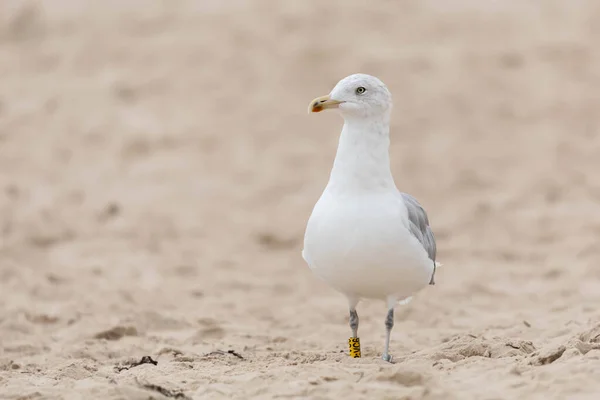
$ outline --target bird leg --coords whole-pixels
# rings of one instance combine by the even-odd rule
[[[352,338],[358,338],[357,333],[359,322],[359,318],[356,309],[351,308],[350,311],[349,324],[352,331]]]
[[[382,357],[384,361],[392,362],[392,357],[389,353],[389,345],[390,341],[391,331],[394,325],[394,309],[392,306],[388,311],[387,316],[385,321],[386,331],[386,338],[385,343],[384,352]]]
[[[360,358],[361,356],[360,340],[357,335],[359,320],[358,315],[355,308],[355,304],[350,304],[350,314],[349,323],[352,330],[352,337],[348,341],[349,349],[349,353],[352,358]]]

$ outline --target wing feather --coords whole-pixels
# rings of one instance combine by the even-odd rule
[[[400,193],[408,211],[409,227],[410,232],[417,238],[424,248],[434,264],[434,273],[432,276],[430,284],[434,284],[434,279],[436,264],[436,255],[437,249],[434,235],[431,229],[426,211],[414,197],[406,193]]]

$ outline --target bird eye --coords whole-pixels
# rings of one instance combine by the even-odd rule
[[[356,94],[360,95],[366,92],[366,88],[362,87],[359,87],[355,90]]]

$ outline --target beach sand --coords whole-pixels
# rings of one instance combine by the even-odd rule
[[[599,399],[600,363],[600,117],[600,4],[596,1],[380,1],[297,1],[4,0],[0,8],[0,399],[286,399]],[[328,178],[343,120],[333,112],[306,115],[309,100],[328,93],[338,80],[357,71],[379,76],[394,95],[391,156],[397,187],[416,196],[428,211],[438,244],[437,284],[420,292],[409,305],[398,307],[391,345],[395,364],[382,362],[385,304],[365,301],[358,307],[363,358],[349,358],[346,299],[313,276],[301,257],[305,223]]]

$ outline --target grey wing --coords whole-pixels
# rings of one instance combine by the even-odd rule
[[[412,196],[405,193],[400,193],[408,211],[409,227],[410,232],[416,237],[426,250],[435,267],[436,253],[436,244],[434,235],[429,225],[428,217],[426,212],[417,200]]]

